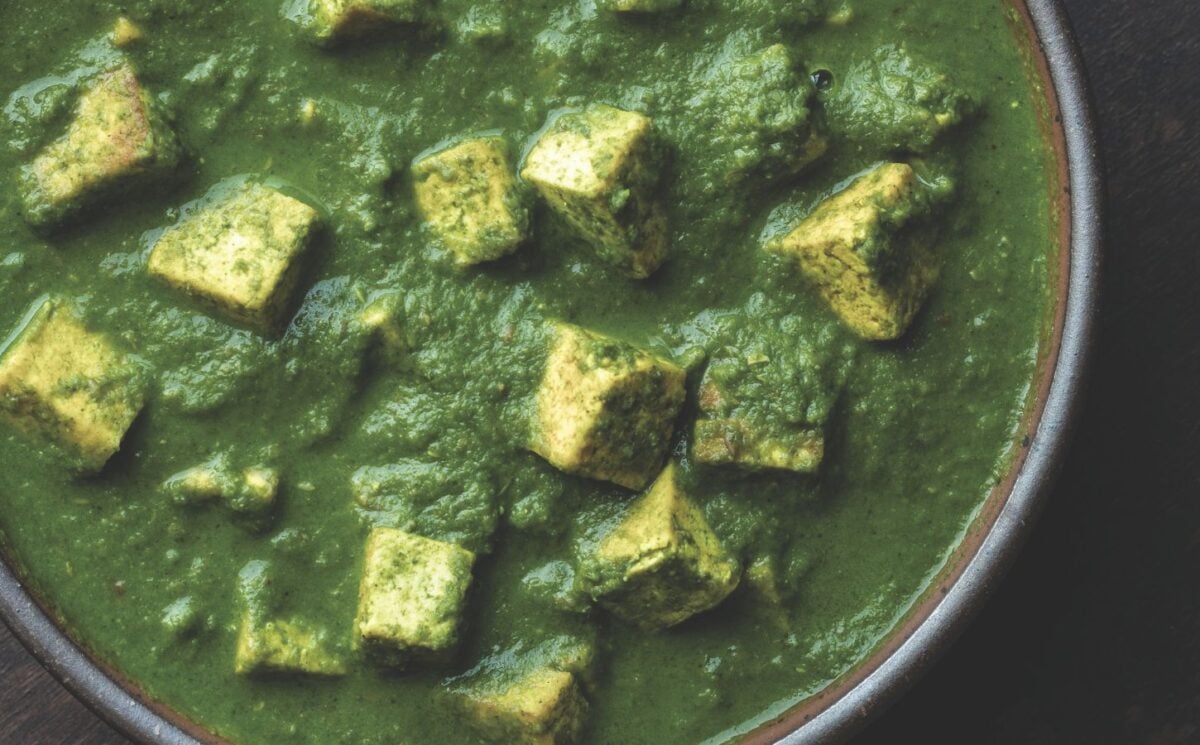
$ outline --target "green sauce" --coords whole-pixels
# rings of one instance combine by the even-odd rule
[[[43,293],[69,299],[81,321],[132,353],[149,381],[146,407],[107,466],[95,476],[73,476],[60,451],[6,429],[0,435],[0,529],[13,556],[79,639],[155,697],[237,743],[435,743],[472,741],[444,700],[453,678],[483,663],[497,668],[560,636],[598,639],[585,742],[624,744],[724,740],[816,692],[864,658],[925,588],[1009,461],[1047,313],[1051,238],[1046,146],[1026,69],[1000,0],[851,0],[852,15],[811,2],[704,0],[632,17],[582,1],[445,0],[426,18],[363,41],[318,45],[273,3],[138,0],[57,5],[13,0],[0,8],[0,58],[15,89],[3,108],[0,215],[0,326],[11,329]],[[526,448],[550,320],[565,320],[626,341],[688,369],[688,397],[671,446],[682,484],[741,567],[769,566],[783,587],[781,605],[767,610],[751,579],[715,608],[664,631],[645,632],[588,603],[573,587],[576,563],[619,521],[635,491],[558,471]],[[650,115],[668,155],[661,187],[671,230],[666,262],[646,280],[604,262],[544,201],[533,210],[531,239],[507,256],[463,269],[421,224],[409,164],[441,143],[477,133],[496,135],[522,156],[553,113],[596,102]],[[879,343],[856,338],[792,266],[761,249],[856,173],[898,156],[954,179],[957,195],[934,209],[940,279],[902,340]],[[286,331],[274,334],[230,321],[146,273],[149,247],[215,186],[246,174],[317,208],[324,226],[309,249]],[[110,201],[51,234],[27,226],[17,188],[20,169],[65,130],[81,86],[123,53],[189,150],[176,179]],[[372,526],[400,527],[477,553],[461,645],[451,660],[395,672],[366,660],[351,644],[365,540]],[[772,427],[825,427],[824,454],[817,474],[742,471],[694,464],[689,444],[705,358],[717,357],[734,381],[765,360],[790,360],[806,373],[779,380],[778,404],[807,412]],[[238,675],[232,662],[244,613],[302,617],[345,676]],[[236,473],[265,464],[279,477],[277,505],[263,512],[244,489],[228,499],[183,499],[162,484],[206,461]],[[143,34],[118,53],[108,32],[123,13]],[[811,127],[828,137],[828,152],[801,164]],[[383,306],[395,323],[383,329],[354,319]],[[800,67],[800,89],[779,64],[778,42]],[[734,121],[757,122],[754,136],[720,129]],[[943,108],[949,131],[927,116]]]

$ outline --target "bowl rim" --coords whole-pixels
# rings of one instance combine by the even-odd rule
[[[1028,421],[1037,426],[1027,448],[1013,462],[997,510],[976,520],[985,524],[973,552],[946,561],[955,571],[941,572],[917,610],[886,634],[884,643],[852,676],[852,682],[832,685],[749,734],[744,742],[807,745],[844,741],[890,705],[932,667],[984,605],[1021,548],[1053,482],[1066,449],[1079,405],[1094,334],[1101,260],[1103,181],[1095,123],[1082,59],[1061,0],[1007,0],[1024,17],[1019,21],[1032,31],[1034,62],[1044,83],[1069,219],[1062,224],[1063,268],[1056,330],[1052,330],[1052,371]],[[136,685],[74,643],[0,555],[0,618],[37,661],[93,712],[135,741],[165,745],[196,745],[223,742],[168,707],[150,700]]]

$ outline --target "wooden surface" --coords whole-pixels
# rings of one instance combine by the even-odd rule
[[[1065,0],[1081,40],[1099,111],[1109,187],[1109,234],[1103,310],[1095,372],[1078,437],[1052,501],[1019,563],[980,619],[926,680],[858,740],[863,745],[919,742],[1012,745],[1084,744],[1170,745],[1200,742],[1200,449],[1200,109],[1200,4],[1189,0]],[[0,743],[18,745],[117,745],[125,742],[48,677],[0,625]]]

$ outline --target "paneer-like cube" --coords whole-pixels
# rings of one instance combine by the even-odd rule
[[[684,400],[684,371],[673,363],[621,341],[566,324],[556,323],[551,348],[536,400],[536,412],[531,434],[531,449],[562,471],[613,482],[631,489],[643,488],[656,475],[667,455],[675,420]]]
[[[345,675],[345,665],[337,655],[329,651],[325,632],[316,630],[299,620],[259,620],[250,612],[244,616],[238,636],[234,670],[240,674],[283,674],[294,673],[327,676]]]
[[[868,340],[893,340],[903,335],[937,278],[937,269],[921,239],[900,232],[912,220],[928,212],[940,190],[923,185],[910,165],[886,162],[859,178],[844,190],[827,199],[790,232],[765,244],[768,251],[797,260],[803,273],[810,278],[834,311],[853,332]]]
[[[459,265],[466,266],[499,258],[514,251],[526,237],[529,223],[528,208],[512,167],[506,142],[498,137],[483,137],[467,140],[421,158],[413,164],[414,189],[417,203],[426,221],[445,247],[453,253]]]
[[[637,279],[647,277],[657,269],[666,256],[669,238],[666,212],[661,197],[663,155],[650,118],[642,114],[597,104],[582,110],[561,113],[551,121],[526,157],[521,177],[534,186],[553,210],[560,214],[604,258]]]
[[[468,724],[486,741],[500,745],[569,745],[579,740],[589,707],[575,675],[570,672],[542,666],[505,683],[471,689],[459,694],[459,708],[466,716]]]
[[[459,546],[388,528],[376,528],[368,539],[355,628],[358,643],[390,664],[402,666],[413,660],[436,660],[446,657],[457,645],[467,591],[471,582],[474,554]]]
[[[421,22],[426,17],[430,5],[429,0],[307,0],[307,10],[293,16],[311,34],[321,43],[332,44],[368,36],[399,25]]]
[[[297,288],[304,253],[319,223],[318,211],[304,203],[261,184],[245,183],[192,214],[162,234],[151,251],[148,270],[171,285],[200,299],[234,321],[265,332],[272,331],[279,326]]]
[[[119,448],[123,437],[142,408],[145,393],[137,367],[103,335],[86,329],[72,314],[65,302],[54,298],[41,298],[0,351],[0,419],[33,439],[52,443],[62,450],[73,468],[86,472],[98,471]]]
[[[737,587],[740,576],[740,565],[725,549],[698,507],[690,501],[679,485],[677,468],[672,463],[662,473],[647,493],[635,501],[622,521],[599,545],[594,554],[582,563],[580,574],[594,599],[620,618],[648,630],[670,627],[717,605]]]
[[[597,4],[599,8],[617,12],[623,12],[646,13],[663,11],[677,8],[682,4],[682,0],[599,0]]]
[[[72,119],[64,135],[49,145],[21,171],[20,186],[24,214],[31,224],[40,228],[55,227],[86,208],[164,179],[177,169],[182,155],[182,149],[165,116],[150,94],[140,83],[132,65],[122,65],[97,77],[80,96]]]

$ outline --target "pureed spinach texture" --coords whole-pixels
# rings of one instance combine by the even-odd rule
[[[0,10],[8,96],[3,108],[0,324],[14,330],[0,360],[0,526],[12,554],[81,640],[157,698],[237,743],[696,742],[731,738],[824,686],[867,654],[924,588],[1007,463],[1038,352],[1052,248],[1046,163],[1034,97],[1000,0],[706,0],[662,1],[360,0],[301,3],[10,0]]]

